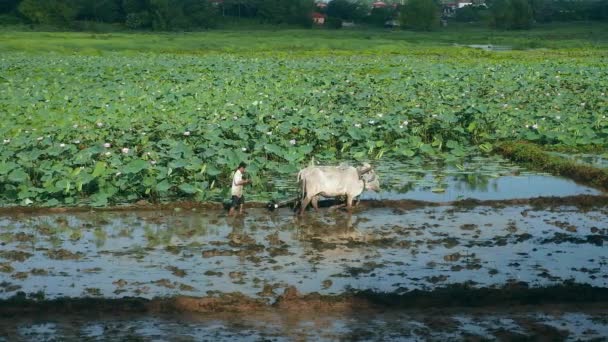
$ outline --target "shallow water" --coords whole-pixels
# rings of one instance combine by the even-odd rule
[[[378,193],[367,191],[362,194],[362,199],[385,199],[394,200],[409,199],[436,202],[446,202],[469,198],[481,200],[501,200],[530,198],[542,196],[572,196],[584,194],[597,195],[602,193],[594,188],[578,184],[569,179],[541,173],[530,172],[498,156],[484,157],[478,156],[469,159],[461,165],[452,165],[426,162],[421,169],[419,161],[378,161],[374,163],[375,169],[380,178],[381,189]],[[271,183],[277,190],[279,199],[287,198],[295,195],[297,191],[295,177],[273,176]],[[271,194],[250,194],[252,199],[261,199]],[[355,161],[351,165],[358,165]]]
[[[0,298],[8,298],[20,290],[28,293],[43,292],[46,298],[93,296],[113,297],[138,296],[148,298],[181,294],[203,296],[213,291],[240,292],[249,296],[274,297],[290,284],[303,293],[339,294],[346,289],[370,289],[380,291],[405,291],[415,289],[432,289],[453,283],[469,282],[477,286],[499,286],[514,280],[527,282],[533,285],[559,284],[567,280],[604,287],[608,286],[608,251],[604,245],[608,240],[608,210],[604,208],[584,212],[567,207],[544,210],[523,206],[499,208],[485,207],[464,210],[449,206],[409,210],[393,209],[360,209],[351,215],[341,211],[308,212],[303,219],[295,219],[290,211],[284,209],[271,213],[258,209],[241,218],[228,218],[220,211],[194,212],[119,212],[56,214],[0,218],[2,249],[0,256]]]

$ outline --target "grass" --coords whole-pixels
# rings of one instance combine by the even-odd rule
[[[501,31],[466,25],[455,25],[433,32],[393,31],[378,29],[356,30],[304,30],[290,29],[274,30],[268,29],[251,31],[235,30],[221,30],[204,32],[178,33],[125,32],[115,33],[55,32],[41,32],[23,31],[7,28],[0,32],[0,52],[16,51],[96,54],[119,51],[169,53],[272,53],[300,53],[304,54],[343,53],[393,54],[426,53],[442,53],[428,48],[439,48],[456,44],[483,44],[506,45],[516,49],[544,48],[549,49],[569,49],[589,51],[604,50],[608,47],[608,24],[583,22],[574,24],[544,25],[528,31]]]
[[[578,182],[598,188],[608,192],[608,170],[598,168],[588,165],[579,164],[573,161],[557,156],[550,155],[538,146],[530,143],[522,142],[512,142],[499,145],[497,151],[504,156],[514,161],[525,165],[533,169],[558,175],[570,178]]]

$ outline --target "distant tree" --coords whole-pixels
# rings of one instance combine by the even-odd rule
[[[533,19],[533,15],[532,8],[527,0],[510,0],[512,8],[513,17],[512,18],[511,29],[530,29],[532,25]]]
[[[601,21],[608,22],[608,0],[601,0],[597,1],[593,1],[590,6],[589,11],[589,19],[593,20],[597,20]]]
[[[479,8],[476,6],[469,5],[455,10],[454,20],[460,22],[475,22],[480,20],[481,19],[480,12]]]
[[[492,25],[497,28],[506,29],[510,28],[511,23],[513,19],[513,10],[509,0],[494,0],[491,5]]]
[[[333,0],[328,3],[326,12],[329,17],[339,18],[346,21],[355,21],[360,20],[364,18],[366,14],[366,7],[362,5],[359,1],[349,0]]]
[[[11,13],[15,11],[20,2],[20,0],[0,0],[0,14],[7,13]]]
[[[46,24],[66,26],[72,23],[78,14],[79,12],[79,4],[77,0],[24,0],[18,7],[19,12],[26,18],[33,23],[38,24]]]
[[[371,10],[370,14],[367,18],[368,23],[375,26],[383,27],[386,22],[394,18],[395,10],[393,7],[378,7]]]
[[[217,8],[208,1],[194,0],[183,0],[183,12],[188,21],[188,26],[191,28],[211,28],[218,24],[217,22],[219,14]]]
[[[402,26],[412,28],[416,30],[422,30],[429,31],[439,27],[439,6],[432,0],[410,0],[404,7],[403,5],[401,16]]]
[[[527,29],[531,28],[533,20],[533,11],[528,0],[494,0],[491,8],[492,18],[492,23],[496,28],[509,29]]]
[[[122,8],[124,13],[127,14],[134,13],[138,13],[149,10],[149,4],[148,0],[122,0]]]
[[[286,24],[299,25],[309,27],[312,25],[312,14],[314,7],[314,0],[257,0],[257,14],[260,19],[267,22],[277,24]]]
[[[333,17],[327,17],[325,23],[326,26],[331,29],[338,29],[342,28],[343,24],[343,23],[342,19]]]
[[[78,19],[83,20],[91,20],[111,23],[120,21],[124,21],[124,14],[122,10],[122,0],[79,0],[80,4],[80,10],[78,15]]]

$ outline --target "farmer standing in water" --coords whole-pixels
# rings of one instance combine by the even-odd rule
[[[243,175],[245,171],[247,165],[243,162],[241,162],[238,167],[234,174],[232,182],[231,193],[231,203],[229,212],[229,216],[235,215],[235,210],[238,205],[239,209],[239,214],[243,213],[244,196],[243,195],[243,186],[251,183],[251,180],[247,180],[243,179]]]

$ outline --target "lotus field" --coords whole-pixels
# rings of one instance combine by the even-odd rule
[[[273,179],[295,180],[294,173],[313,159],[334,164],[343,160],[366,160],[375,163],[386,160],[420,163],[431,160],[459,167],[470,155],[489,154],[502,141],[524,140],[542,145],[572,148],[606,147],[608,143],[608,59],[597,54],[510,51],[494,53],[459,47],[445,48],[401,54],[341,54],[324,56],[220,53],[198,55],[106,52],[102,55],[5,52],[0,59],[0,110],[3,119],[0,128],[0,200],[3,205],[33,205],[37,206],[80,205],[101,206],[147,199],[154,202],[179,199],[207,201],[225,198],[232,171],[241,159],[248,162],[254,185],[250,191],[265,201],[277,192],[268,181]]]

